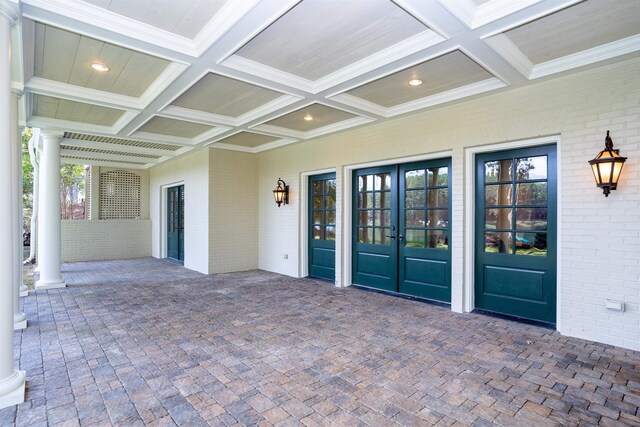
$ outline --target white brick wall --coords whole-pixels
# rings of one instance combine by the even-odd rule
[[[218,273],[247,270],[257,268],[258,262],[258,214],[258,159],[254,154],[211,148],[209,152],[210,158],[210,190],[209,211],[210,243],[209,247],[210,265],[210,273]]]
[[[115,259],[125,259],[147,257],[151,255],[151,220],[62,220],[61,228],[62,262],[68,262]]]
[[[165,256],[162,252],[162,248],[165,243],[162,233],[163,221],[166,225],[166,219],[163,207],[166,202],[163,196],[167,186],[184,184],[185,198],[185,237],[184,244],[185,258],[184,263],[185,267],[207,274],[209,273],[209,158],[206,149],[162,164],[150,170],[150,215],[152,222],[152,256],[159,258]]]
[[[299,247],[300,203],[298,196],[302,172],[336,167],[340,194],[344,166],[449,150],[453,152],[452,224],[453,308],[460,310],[464,296],[464,228],[463,217],[465,198],[464,177],[473,171],[465,171],[464,154],[466,148],[549,135],[562,135],[559,150],[561,161],[561,238],[559,250],[561,255],[559,323],[562,333],[640,350],[640,57],[605,66],[477,99],[404,116],[378,124],[289,146],[259,154],[259,268],[293,276],[298,276],[299,251],[307,249]],[[596,188],[587,162],[603,148],[606,129],[610,129],[615,146],[628,158],[618,189],[608,199]],[[271,193],[279,176],[290,185],[291,204],[277,209]],[[623,314],[604,309],[605,298],[623,300],[627,307]],[[339,223],[337,241],[340,272],[342,259],[340,247],[345,227]],[[288,261],[281,258],[284,253],[289,255]]]

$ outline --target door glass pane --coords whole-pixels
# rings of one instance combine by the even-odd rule
[[[368,191],[372,191],[373,189],[373,176],[371,175],[368,175],[364,176],[359,176],[358,179],[358,191],[361,192]]]
[[[515,177],[518,181],[522,180],[547,179],[547,156],[538,156],[536,157],[527,157],[515,159],[517,172]]]
[[[313,239],[317,240],[321,240],[324,238],[323,233],[323,227],[319,225],[315,225],[312,229],[312,233]]]
[[[313,212],[313,224],[322,224],[323,222],[323,211],[319,211],[315,210]]]
[[[502,253],[511,253],[512,243],[512,236],[511,232],[485,232],[485,252]]]
[[[316,194],[323,194],[324,192],[324,181],[320,180],[316,181],[313,181],[313,193]]]
[[[368,227],[362,227],[358,229],[358,239],[359,243],[373,243],[373,229]]]
[[[377,244],[383,244],[388,245],[391,241],[390,237],[386,237],[391,235],[390,230],[389,228],[374,228],[374,243]]]
[[[373,208],[373,193],[368,192],[366,193],[359,193],[358,196],[358,208],[360,209]]]
[[[361,226],[372,226],[373,224],[373,211],[369,210],[370,211],[359,211],[358,216],[358,225]]]
[[[383,192],[376,192],[375,195],[374,199],[375,207],[378,208],[390,208],[391,206],[391,192],[387,191]]]
[[[501,185],[487,185],[485,188],[485,206],[495,206],[500,205],[505,206],[511,205],[512,199],[512,184],[505,184]]]
[[[547,227],[547,208],[516,208],[516,228],[520,230],[545,230]]]
[[[547,201],[547,182],[538,182],[536,183],[523,183],[517,184],[516,199],[516,205],[546,205]]]
[[[426,247],[440,249],[448,249],[448,235],[447,231],[443,230],[427,230],[427,236]]]
[[[336,181],[335,179],[325,180],[325,190],[326,194],[331,195],[335,195],[336,193]]]
[[[407,189],[416,188],[425,188],[425,170],[414,170],[412,171],[407,171],[405,174],[405,186]]]
[[[405,208],[409,209],[414,208],[424,208],[425,204],[425,190],[407,190],[405,193]]]
[[[427,190],[427,207],[448,207],[448,188],[442,188],[440,189],[431,189]]]
[[[547,256],[547,233],[516,233],[516,255]]]
[[[388,210],[376,210],[374,216],[374,225],[377,226],[382,226],[389,227],[390,225],[390,211]]]
[[[335,196],[329,196],[325,197],[325,208],[328,209],[335,209]]]
[[[426,226],[432,228],[446,228],[448,225],[448,210],[427,210],[427,219]]]
[[[428,179],[427,186],[448,186],[448,167],[440,167],[438,168],[432,168],[428,169]]]
[[[335,227],[331,226],[327,226],[326,229],[326,234],[325,236],[326,240],[335,240]]]
[[[502,182],[507,182],[512,180],[511,170],[512,166],[512,159],[505,159],[507,160],[493,161],[485,162],[485,183]]]
[[[379,174],[375,175],[375,185],[374,189],[377,190],[390,190],[391,186],[391,178],[389,173],[382,173],[384,174]]]
[[[425,210],[405,210],[405,227],[425,227]]]
[[[492,229],[509,230],[513,228],[512,221],[512,208],[493,208],[491,209],[485,209],[485,229]]]
[[[326,211],[326,224],[333,225],[335,225],[335,220],[336,214],[334,210],[328,210],[330,211]]]
[[[410,247],[425,247],[425,233],[424,229],[406,229],[405,233],[405,246]]]
[[[323,197],[321,196],[314,196],[313,199],[313,208],[316,209],[322,209],[323,207]]]

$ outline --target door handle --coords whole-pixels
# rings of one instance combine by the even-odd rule
[[[395,231],[395,226],[391,226],[391,235],[384,235],[387,237],[393,239],[397,238],[396,237],[394,233]]]
[[[400,234],[398,236],[398,240],[401,242],[405,241],[404,240],[404,235]]]

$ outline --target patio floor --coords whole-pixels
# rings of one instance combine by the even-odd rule
[[[67,289],[31,292],[23,301],[30,326],[14,336],[18,363],[27,373],[26,402],[0,411],[0,425],[236,425],[453,425],[640,425],[640,353],[559,335],[554,331],[480,315],[451,313],[449,309],[351,288],[340,289],[323,282],[258,271],[206,276],[159,259],[64,264],[63,273],[68,285]]]

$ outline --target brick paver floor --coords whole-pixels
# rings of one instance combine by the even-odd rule
[[[0,425],[201,425],[418,425],[500,425],[535,426],[558,425],[640,425],[640,353],[562,336],[555,331],[475,314],[458,315],[445,308],[355,289],[340,289],[319,281],[291,278],[261,271],[205,276],[165,261],[146,259],[138,260],[65,264],[63,274],[69,285],[67,289],[33,292],[23,300],[30,326],[14,337],[20,368],[27,371],[26,403],[0,411]]]

